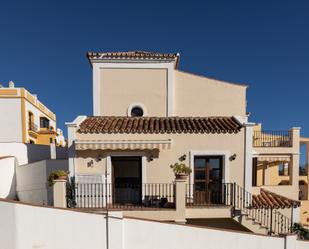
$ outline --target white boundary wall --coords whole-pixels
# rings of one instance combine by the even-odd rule
[[[17,160],[17,165],[21,165],[47,159],[51,159],[51,147],[48,145],[29,144],[19,143],[4,143],[0,142],[0,157],[7,156],[14,156]],[[56,147],[56,153],[57,159],[67,159],[67,148]]]
[[[15,198],[16,196],[16,166],[16,162],[14,157],[5,157],[1,158],[0,156],[0,198]]]
[[[284,238],[256,235],[250,235],[246,233],[234,232],[203,228],[171,224],[130,219],[126,219],[125,223],[124,244],[127,245],[125,249],[157,249],[161,248],[178,249],[189,249],[187,248],[202,249],[208,248],[211,249],[248,249],[246,248],[255,249],[267,248],[276,249],[284,249]]]
[[[57,160],[44,160],[24,165],[17,167],[16,172],[16,187],[18,199],[23,202],[40,205],[53,205],[53,194],[52,187],[49,187],[47,181],[49,174],[53,171],[61,169],[62,170],[68,170],[68,160]]]
[[[15,199],[17,194],[16,191],[16,173],[20,166],[26,165],[38,161],[51,159],[54,153],[54,149],[56,149],[56,159],[64,159],[67,161],[68,156],[67,153],[67,148],[55,147],[57,148],[47,145],[28,144],[20,143],[13,143],[9,142],[9,143],[0,142],[0,198],[6,198]],[[31,179],[36,182],[39,181],[46,181],[45,175],[43,179]],[[30,202],[37,204],[42,204],[42,201],[40,202]],[[29,201],[26,199],[21,199],[24,201]],[[40,195],[39,197],[41,201],[42,199]],[[34,176],[29,175],[30,178]],[[30,179],[27,177],[26,181]],[[8,160],[6,158],[12,158]],[[57,167],[54,169],[58,169]]]
[[[0,247],[4,249],[53,249],[84,249],[88,248],[95,249],[104,249],[106,244],[105,239],[105,223],[103,215],[99,215],[69,211],[51,208],[36,207],[32,206],[5,202],[0,202],[0,218],[1,222],[0,229]],[[121,220],[115,220],[115,222],[121,222]],[[113,226],[113,221],[110,222]]]
[[[58,249],[66,249],[70,248],[79,249],[91,248],[92,249],[106,249],[106,228],[105,215],[96,214],[44,207],[34,206],[5,201],[0,199],[0,236],[1,248],[8,249],[31,249],[35,248]],[[295,236],[288,236],[287,239],[280,237],[274,237],[222,230],[181,225],[128,218],[121,218],[121,213],[111,213],[108,220],[109,234],[109,249],[185,249],[192,248],[197,249],[201,248],[216,249],[259,249],[263,248],[278,249],[304,249],[309,248],[309,242],[297,241]]]

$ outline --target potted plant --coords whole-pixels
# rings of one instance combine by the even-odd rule
[[[177,163],[170,165],[170,167],[173,171],[175,175],[176,179],[185,179],[183,180],[187,179],[187,177],[191,172],[192,171],[191,168],[186,165],[187,164],[181,163]]]
[[[69,172],[64,170],[56,170],[52,172],[51,172],[48,177],[48,182],[49,186],[53,186],[54,182],[54,180],[61,180],[59,179],[67,180]]]

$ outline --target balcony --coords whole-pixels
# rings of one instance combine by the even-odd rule
[[[38,131],[38,127],[35,123],[31,122],[29,124],[29,131],[37,132]]]
[[[31,137],[36,139],[38,135],[38,127],[35,123],[31,122],[29,122],[28,125],[28,132]]]
[[[292,147],[292,132],[290,131],[255,131],[253,135],[253,147]]]

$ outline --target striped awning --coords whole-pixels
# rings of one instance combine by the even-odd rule
[[[171,143],[172,143],[171,139],[167,139],[169,140],[86,140],[88,141],[83,140],[79,140],[75,141],[75,149],[78,150],[134,150],[157,149],[161,150],[166,149],[170,149],[171,147]]]
[[[289,162],[291,161],[291,157],[288,155],[283,155],[277,156],[279,155],[274,156],[276,155],[268,155],[266,156],[258,156],[257,159],[259,162]]]

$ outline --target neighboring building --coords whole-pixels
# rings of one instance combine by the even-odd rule
[[[93,117],[80,116],[73,122],[68,124],[69,165],[71,175],[75,177],[77,184],[97,184],[104,189],[86,190],[77,188],[75,199],[77,206],[83,207],[85,194],[91,197],[90,191],[95,191],[95,196],[99,196],[98,191],[104,195],[101,201],[111,205],[117,204],[123,207],[132,205],[171,207],[175,205],[174,184],[175,177],[169,165],[179,161],[189,165],[192,171],[187,182],[185,199],[186,207],[184,218],[222,218],[222,204],[228,209],[227,215],[236,219],[236,211],[240,209],[240,216],[245,215],[262,227],[255,231],[262,233],[273,233],[274,229],[290,228],[292,220],[298,222],[298,181],[300,128],[292,128],[288,134],[271,133],[268,141],[264,141],[263,133],[252,123],[248,122],[246,107],[246,85],[235,84],[192,74],[178,70],[179,54],[165,54],[145,52],[119,52],[114,53],[88,53],[88,58],[93,68]],[[273,187],[272,184],[278,185],[282,182],[273,178],[270,167],[265,177],[265,167],[260,167],[265,162],[278,164],[284,175],[289,170],[291,178],[287,184]],[[173,220],[172,214],[161,211],[147,217],[165,220]],[[237,220],[254,231],[253,225],[245,224],[246,219]],[[273,211],[276,223],[268,222]],[[148,218],[139,211],[136,215]],[[85,200],[92,204],[98,200]],[[285,232],[277,230],[276,234]]]
[[[295,128],[288,131],[262,131],[262,127],[260,123],[254,127],[253,146],[253,185],[255,190],[258,191],[260,187],[265,187],[269,190],[276,192],[293,199],[298,199],[301,201],[300,216],[300,223],[306,226],[309,226],[309,215],[308,211],[309,206],[308,195],[308,176],[309,148],[309,139],[298,136],[300,128]],[[300,163],[300,146],[305,146],[304,165]]]
[[[11,80],[8,87],[0,87],[0,113],[3,118],[0,125],[1,131],[0,138],[0,142],[12,142],[36,144],[48,145],[54,143],[59,146],[65,146],[63,135],[61,130],[56,128],[56,115],[46,107],[43,103],[39,101],[36,95],[29,92],[23,88],[16,88]],[[58,133],[60,136],[59,140],[57,139]]]

